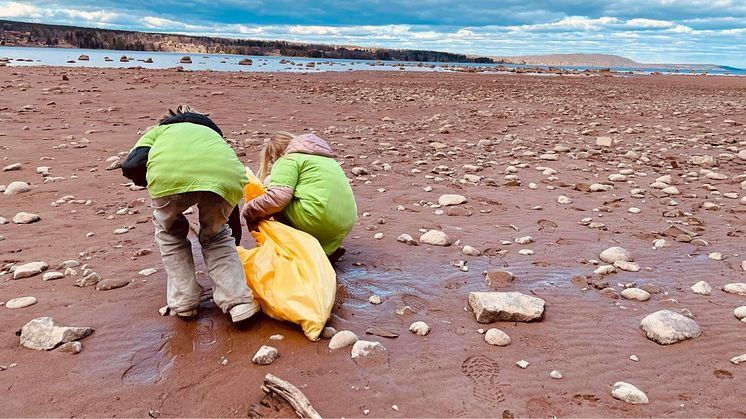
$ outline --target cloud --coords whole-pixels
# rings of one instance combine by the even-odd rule
[[[22,4],[17,2],[5,2],[5,4],[0,3],[0,17],[5,18],[33,17],[40,16],[41,9],[31,5]]]

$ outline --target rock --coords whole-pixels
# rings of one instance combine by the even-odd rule
[[[629,359],[635,362],[639,362],[639,358],[638,356],[633,354],[634,355],[630,355]]]
[[[13,279],[15,280],[23,278],[31,277],[39,274],[43,272],[48,269],[48,264],[44,262],[30,262],[16,267],[13,273]]]
[[[662,345],[666,345],[676,343],[681,341],[698,337],[701,335],[701,330],[698,324],[693,320],[681,314],[668,310],[660,310],[645,317],[641,323],[641,327],[648,338]]]
[[[7,185],[5,191],[2,193],[5,195],[15,195],[23,193],[30,192],[31,188],[26,182],[18,181],[14,181]]]
[[[40,221],[41,219],[40,215],[29,213],[24,212],[20,212],[12,218],[12,222],[16,224],[29,224]]]
[[[705,281],[699,281],[691,287],[690,288],[695,294],[704,295],[710,295],[712,291],[712,287]]]
[[[325,326],[327,327],[324,327],[320,335],[321,339],[331,339],[337,332],[335,328],[329,326]]]
[[[351,358],[361,358],[379,355],[386,355],[387,352],[385,348],[381,343],[377,342],[369,341],[359,340],[354,343],[351,352]]]
[[[148,268],[140,271],[138,273],[143,276],[149,276],[156,273],[157,271],[157,269],[152,268]]]
[[[130,280],[121,278],[108,278],[99,281],[95,284],[97,290],[102,291],[111,290],[121,288],[127,286],[132,282]]]
[[[533,236],[523,236],[525,237],[521,237],[514,239],[515,243],[522,245],[524,245],[532,243],[534,241],[532,237]]]
[[[503,288],[511,286],[514,280],[514,274],[508,271],[487,271],[485,281],[487,285],[496,288]]]
[[[499,329],[495,328],[490,328],[492,329],[487,330],[484,337],[485,340],[488,344],[496,346],[506,346],[511,343],[511,339],[506,333]]]
[[[556,370],[554,370],[549,373],[550,377],[554,379],[561,379],[563,378],[562,374],[558,371]]]
[[[78,60],[81,61],[87,61],[91,58],[87,55],[83,54],[79,56]]]
[[[74,284],[79,287],[85,287],[92,286],[97,284],[101,281],[101,277],[96,273],[94,272],[87,275],[83,276],[83,278],[79,279]]]
[[[591,184],[589,188],[590,192],[605,192],[613,190],[615,188],[611,185],[597,183],[593,183],[595,184]]]
[[[641,301],[642,302],[649,300],[651,295],[647,291],[637,288],[626,288],[620,293],[625,299]]]
[[[22,169],[22,167],[21,163],[16,163],[5,166],[2,170],[3,172],[12,171],[17,171]]]
[[[599,258],[606,263],[613,264],[618,261],[632,261],[634,260],[630,254],[627,250],[621,247],[610,247],[599,254]]]
[[[363,167],[354,167],[351,169],[351,173],[356,176],[362,176],[367,175],[369,174],[368,170]]]
[[[612,265],[601,265],[592,272],[596,275],[607,275],[616,272],[616,268]]]
[[[37,299],[31,295],[26,297],[20,297],[9,300],[5,303],[5,307],[9,309],[15,309],[27,307],[33,305],[37,303]]]
[[[565,205],[573,203],[572,202],[572,200],[568,197],[564,195],[560,195],[557,199],[557,203]]]
[[[64,343],[63,344],[59,346],[56,350],[60,352],[66,353],[77,354],[81,352],[82,350],[82,343],[78,341],[74,341],[70,342]]]
[[[252,65],[253,63],[253,61],[252,60],[248,58],[243,58],[245,59],[241,59],[238,63],[238,65]]]
[[[521,249],[517,252],[520,254],[526,256],[533,255],[535,252],[533,250],[529,249]]]
[[[730,283],[725,285],[725,286],[721,289],[727,293],[739,295],[744,296],[746,296],[746,283]]]
[[[706,155],[701,156],[691,156],[691,164],[698,165],[704,167],[713,167],[717,165],[717,160],[714,156]]]
[[[476,320],[480,323],[491,323],[497,321],[517,321],[528,322],[541,320],[543,316],[545,301],[537,297],[530,296],[517,292],[471,292],[469,295],[469,304],[475,314]]]
[[[380,296],[376,295],[371,295],[368,300],[370,304],[377,305],[381,304],[382,302],[382,300]]]
[[[678,195],[681,193],[680,192],[677,187],[673,186],[669,186],[669,187],[664,188],[660,191],[662,192],[669,195]]]
[[[20,337],[20,344],[27,348],[37,350],[48,350],[53,349],[63,343],[75,341],[83,338],[93,333],[94,329],[89,327],[70,327],[60,326],[52,317],[41,317],[32,320],[23,326]]]
[[[58,265],[57,270],[63,270],[67,268],[74,268],[80,266],[80,263],[76,260],[67,260]]]
[[[596,137],[596,144],[597,146],[606,147],[610,147],[613,145],[613,141],[611,137],[605,137],[601,136],[603,137]]]
[[[746,260],[745,260],[741,262],[741,269],[744,271],[746,271]]]
[[[742,354],[744,355],[737,356],[733,358],[730,359],[730,362],[737,365],[741,363],[746,362],[746,354]]]
[[[60,272],[52,271],[54,272],[46,272],[41,278],[45,281],[55,280],[64,278],[64,274]]]
[[[647,404],[649,401],[647,396],[643,392],[633,385],[622,381],[615,383],[612,389],[612,396],[616,399],[623,401],[630,404]]]
[[[127,228],[119,228],[114,230],[113,234],[118,235],[125,234],[130,230]]]
[[[447,194],[439,197],[438,204],[442,206],[451,206],[458,205],[468,202],[465,196],[454,194]]]
[[[520,360],[516,362],[516,364],[517,366],[523,369],[525,369],[531,364],[527,361],[523,360]]]
[[[421,235],[419,241],[422,243],[431,245],[436,246],[450,246],[452,243],[451,239],[443,232],[439,230],[431,230]]]
[[[328,345],[329,349],[337,349],[345,347],[353,344],[358,341],[358,338],[352,331],[343,330],[336,333],[331,339]]]
[[[409,331],[415,334],[422,336],[426,336],[430,331],[431,330],[429,325],[422,321],[417,321],[413,323],[409,326]]]
[[[263,345],[255,354],[252,359],[252,363],[260,365],[269,365],[276,360],[280,356],[279,351],[275,348],[267,345]]]
[[[398,238],[397,236],[397,241],[403,243],[416,246],[419,244],[411,235],[407,234],[401,234]]]
[[[183,56],[180,60],[179,62],[182,64],[191,64],[192,62],[191,57],[189,56]]]
[[[613,263],[614,267],[623,271],[632,272],[639,272],[640,268],[638,264],[634,262],[625,261],[621,260],[618,260]]]
[[[468,245],[465,245],[462,249],[462,253],[467,256],[480,256],[481,252],[473,247]]]

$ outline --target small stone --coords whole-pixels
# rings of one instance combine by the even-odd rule
[[[5,303],[5,307],[9,309],[17,309],[27,307],[33,305],[37,303],[37,299],[31,295],[26,297],[19,297],[9,300]]]
[[[485,281],[487,285],[496,288],[503,288],[511,286],[515,278],[514,274],[508,271],[487,271]]]
[[[661,190],[661,192],[662,192],[669,195],[679,195],[680,193],[680,191],[674,186],[670,186]]]
[[[79,266],[81,264],[76,260],[67,260],[58,265],[57,270],[63,270],[67,268],[74,268]]]
[[[724,292],[737,295],[746,296],[746,283],[730,283],[725,285],[722,289]]]
[[[323,329],[320,336],[321,339],[331,339],[337,332],[335,328],[328,326],[327,326],[323,328]]]
[[[613,263],[613,266],[618,269],[623,271],[632,272],[639,272],[641,267],[637,264],[638,263],[619,260]]]
[[[520,360],[516,362],[516,364],[517,366],[523,369],[525,369],[531,364],[527,361],[523,360]]]
[[[39,215],[30,213],[23,212],[19,212],[12,218],[12,222],[16,224],[29,224],[37,222],[41,220],[41,218]]]
[[[616,268],[614,266],[610,265],[600,265],[600,266],[596,268],[593,272],[594,274],[599,275],[607,275],[616,272]]]
[[[599,258],[606,263],[613,264],[617,261],[632,261],[634,260],[630,254],[627,250],[621,247],[612,247],[605,250],[599,254]]]
[[[550,377],[554,379],[561,379],[563,378],[562,374],[558,371],[556,370],[554,370],[550,372]]]
[[[439,205],[444,206],[451,206],[458,205],[468,202],[465,196],[454,194],[447,194],[439,197],[438,201]]]
[[[648,338],[662,345],[666,345],[676,343],[681,341],[698,337],[701,335],[701,330],[698,324],[693,320],[681,314],[668,310],[660,310],[645,317],[641,323],[641,327]]]
[[[99,281],[95,284],[98,291],[102,291],[118,289],[127,286],[132,282],[130,280],[121,278],[108,278]]]
[[[377,342],[369,341],[359,340],[354,343],[351,352],[351,358],[355,359],[358,358],[362,358],[379,355],[385,355],[387,352],[385,348],[381,343]]]
[[[730,362],[737,365],[741,363],[746,362],[746,354],[742,354],[744,355],[737,356],[733,358],[730,359]]]
[[[284,335],[280,334],[278,334],[270,336],[269,340],[274,341],[280,341],[284,340]]]
[[[532,237],[530,236],[523,236],[525,237],[521,237],[514,239],[515,243],[522,245],[524,245],[532,243],[534,241]]]
[[[252,363],[260,365],[269,365],[275,361],[280,356],[279,351],[275,348],[267,345],[263,345],[256,353],[252,359]]]
[[[521,255],[527,256],[532,255],[535,253],[533,250],[529,249],[521,249],[517,252]]]
[[[628,210],[629,213],[636,214],[638,214],[642,211],[638,208],[634,207],[630,207]]]
[[[374,235],[374,239],[379,240],[383,239],[384,235],[383,233],[379,232]]]
[[[43,274],[42,279],[45,281],[55,280],[64,278],[64,274],[60,272],[52,271],[54,272],[47,272]]]
[[[597,146],[606,147],[611,147],[613,144],[613,140],[611,137],[599,136],[601,137],[596,137],[596,144]]]
[[[704,295],[710,295],[712,291],[712,287],[705,281],[699,281],[691,287],[690,288],[695,294]]]
[[[93,333],[94,329],[89,327],[70,327],[60,326],[55,320],[50,317],[42,317],[31,320],[22,327],[20,338],[20,344],[27,348],[37,350],[48,350],[53,349],[63,343],[75,341],[83,338]]]
[[[639,358],[638,356],[633,354],[634,355],[630,355],[629,359],[635,362],[639,362]]]
[[[376,295],[371,295],[368,300],[370,304],[377,305],[381,304],[382,302],[382,300],[380,296]]]
[[[16,163],[5,166],[3,169],[3,172],[12,171],[17,171],[22,169],[22,167],[21,163]]]
[[[124,228],[117,228],[119,229],[115,229],[113,233],[116,235],[126,234],[129,230],[130,229]]]
[[[414,245],[415,246],[419,244],[411,235],[407,234],[401,234],[398,238],[397,236],[397,241],[403,243],[410,245]]]
[[[26,182],[18,181],[14,181],[7,185],[3,194],[6,195],[15,195],[30,192],[31,188]]]
[[[83,278],[77,280],[74,285],[81,287],[85,287],[92,286],[97,284],[101,281],[101,277],[96,273],[94,272],[87,275],[84,275]]]
[[[420,237],[419,241],[422,243],[431,245],[436,246],[450,246],[452,243],[451,239],[443,232],[439,230],[429,230]]]
[[[354,167],[351,169],[351,173],[356,176],[364,176],[369,174],[368,170],[363,167]]]
[[[565,205],[573,203],[572,202],[572,200],[568,197],[564,195],[560,195],[557,199],[557,203]]]
[[[138,273],[143,276],[149,276],[155,274],[157,271],[157,269],[153,268],[149,268],[139,271]]]
[[[78,275],[77,271],[74,269],[69,267],[65,269],[64,275],[67,276],[73,277]]]
[[[462,249],[462,253],[467,256],[480,256],[481,252],[473,247],[468,245],[465,245]]]
[[[77,354],[81,352],[82,350],[82,343],[78,341],[74,341],[70,342],[64,343],[63,344],[59,346],[56,350],[60,352],[67,353]]]
[[[337,349],[345,347],[353,344],[358,341],[357,335],[350,331],[344,330],[336,333],[331,339],[328,345],[329,349]]]
[[[490,345],[499,346],[506,346],[511,343],[511,339],[506,333],[499,329],[495,328],[490,328],[492,329],[487,330],[484,336],[485,341]]]
[[[409,331],[415,334],[422,336],[426,336],[430,331],[431,330],[429,325],[422,321],[416,321],[411,324],[409,328]]]
[[[642,302],[649,300],[651,296],[647,291],[637,288],[626,288],[620,293],[625,299],[641,301]]]
[[[633,385],[622,381],[615,383],[612,389],[612,396],[616,399],[623,401],[630,404],[647,404],[649,400],[646,394]]]
[[[44,262],[30,262],[16,267],[13,273],[13,279],[15,280],[34,276],[39,274],[43,272],[48,269],[48,264]]]
[[[541,320],[543,316],[545,301],[539,298],[523,294],[519,292],[470,292],[468,301],[470,306],[474,312],[477,322],[482,323],[491,323],[497,321],[517,321],[528,322]]]

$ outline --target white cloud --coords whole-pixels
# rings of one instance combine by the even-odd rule
[[[40,17],[42,10],[37,7],[16,2],[0,2],[0,17],[6,18],[29,17]]]
[[[669,28],[674,25],[672,22],[660,20],[640,18],[630,19],[631,20],[626,21],[625,26],[644,28]]]
[[[63,14],[72,19],[78,18],[83,19],[87,21],[106,22],[110,22],[120,18],[118,13],[104,11],[100,10],[91,12],[72,9],[63,9],[57,12]]]

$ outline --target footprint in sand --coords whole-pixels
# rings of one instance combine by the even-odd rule
[[[563,412],[546,398],[534,397],[536,398],[531,398],[527,401],[526,405],[528,416],[532,418],[554,418],[563,416]]]
[[[499,381],[499,364],[494,360],[482,355],[473,355],[466,358],[462,364],[462,371],[465,376],[469,378],[473,386],[473,395],[476,400],[486,403],[492,407],[496,407],[500,403],[505,402],[505,397],[500,387],[502,386]]]
[[[416,295],[412,294],[403,294],[401,298],[404,305],[410,307],[415,314],[426,310],[429,308],[429,304],[422,298]]]
[[[549,232],[553,232],[558,226],[557,223],[553,222],[554,221],[543,219],[541,219],[536,222],[540,226],[538,230],[540,231],[544,231],[545,230]]]

